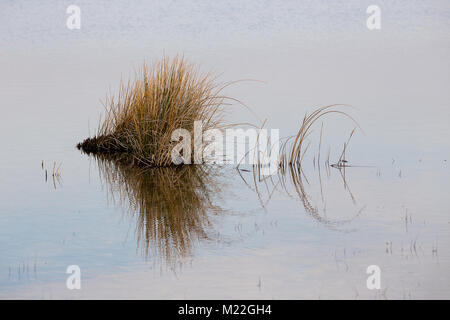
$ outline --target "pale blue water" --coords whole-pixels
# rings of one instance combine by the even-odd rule
[[[0,90],[2,115],[0,122],[0,298],[389,298],[448,298],[450,293],[449,216],[450,109],[449,8],[448,1],[377,1],[382,11],[382,30],[370,31],[365,26],[367,1],[302,1],[194,2],[180,1],[164,2],[118,1],[92,2],[76,1],[82,10],[81,30],[67,30],[65,8],[73,2],[45,1],[34,3],[11,1],[0,3]],[[347,189],[337,169],[331,169],[329,178],[322,163],[322,195],[317,171],[311,163],[317,147],[320,124],[311,138],[313,147],[305,169],[310,183],[305,186],[321,218],[310,216],[288,182],[289,195],[283,190],[272,193],[260,184],[261,198],[244,183],[233,167],[224,167],[216,181],[221,190],[212,194],[213,203],[222,210],[209,212],[208,239],[193,240],[190,252],[174,265],[168,265],[155,252],[146,259],[137,245],[136,218],[121,204],[112,200],[106,183],[100,179],[96,163],[75,149],[75,145],[95,130],[102,107],[101,100],[145,60],[156,61],[164,54],[184,53],[187,59],[221,75],[220,80],[257,79],[265,82],[244,82],[228,88],[226,93],[245,102],[283,136],[294,134],[305,112],[332,103],[348,103],[359,109],[349,111],[360,122],[365,134],[357,131],[346,154],[352,164],[373,166],[346,170]],[[330,147],[332,161],[337,159],[353,125],[342,117],[325,120],[322,162]],[[82,274],[82,290],[69,290],[65,287],[67,265],[79,264]],[[366,289],[366,267],[375,263],[381,267],[382,290]],[[260,121],[242,107],[230,107],[229,121]],[[61,163],[61,183],[54,185],[50,174],[46,183],[41,161],[51,174],[53,162]],[[251,173],[241,172],[252,188]]]

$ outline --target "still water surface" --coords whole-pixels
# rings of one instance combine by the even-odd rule
[[[0,3],[0,90],[2,115],[0,119],[0,298],[63,298],[256,298],[277,299],[312,298],[385,299],[450,298],[450,197],[450,125],[450,4],[446,1],[378,1],[382,11],[382,30],[368,31],[365,25],[367,3],[359,1],[302,1],[194,2],[177,1],[160,3],[134,1],[76,2],[82,9],[82,30],[70,31],[65,26],[66,2],[43,1],[35,4],[19,1]],[[327,104],[344,103],[355,107],[348,110],[365,131],[357,130],[345,154],[352,166],[343,172],[324,165],[329,151],[331,164],[337,161],[354,124],[341,117],[330,117],[323,120],[320,168],[317,164],[320,123],[315,127],[304,169],[308,180],[303,186],[308,202],[303,201],[289,177],[269,183],[258,182],[256,191],[252,172],[238,171],[231,166],[178,170],[156,170],[144,173],[91,159],[77,150],[74,145],[95,131],[106,93],[115,91],[121,78],[127,79],[142,62],[158,60],[163,54],[183,53],[187,59],[220,76],[219,80],[258,79],[230,86],[225,93],[246,103],[256,115],[239,106],[230,106],[229,121],[258,123],[267,118],[267,127],[280,129],[280,136],[294,135],[305,113]],[[69,264],[81,266],[82,290],[68,290],[65,283]],[[366,267],[377,264],[381,269],[381,290],[366,289]],[[61,164],[61,179],[52,180],[53,163]]]

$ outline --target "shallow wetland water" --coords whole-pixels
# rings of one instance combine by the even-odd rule
[[[174,3],[121,5],[118,1],[108,2],[109,11],[100,7],[106,3],[78,1],[83,13],[82,28],[76,32],[65,28],[65,5],[45,1],[35,4],[19,2],[0,4],[0,90],[2,115],[0,119],[0,298],[67,299],[92,298],[150,298],[344,299],[407,299],[450,298],[450,125],[450,41],[450,7],[447,0],[427,4],[421,1],[379,1],[383,11],[383,29],[373,32],[366,29],[366,5],[358,1],[289,3],[270,1],[257,5],[258,1],[190,5],[186,2]],[[229,106],[228,121],[257,123],[267,118],[266,128],[279,128],[281,137],[296,134],[305,113],[329,104],[344,103],[355,107],[348,110],[365,131],[356,130],[345,153],[350,166],[343,170],[325,165],[329,153],[330,165],[337,162],[354,124],[343,117],[324,118],[320,160],[317,155],[322,120],[316,125],[310,138],[311,147],[304,161],[305,180],[299,185],[292,182],[289,172],[270,181],[254,181],[250,167],[216,166],[184,170],[156,169],[146,173],[95,159],[79,152],[74,146],[95,131],[106,93],[116,89],[122,76],[126,80],[142,62],[180,53],[206,70],[220,74],[220,80],[257,79],[263,82],[247,81],[228,87],[225,93],[246,103],[258,117],[239,106]],[[66,267],[78,264],[82,274],[82,290],[66,289]],[[377,264],[381,270],[381,290],[368,290],[366,267]],[[52,176],[55,161],[60,173]]]

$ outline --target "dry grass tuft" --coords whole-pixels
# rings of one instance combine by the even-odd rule
[[[106,102],[106,115],[95,136],[79,143],[77,147],[87,153],[117,155],[127,158],[135,164],[152,167],[160,167],[172,165],[171,153],[175,142],[171,141],[172,132],[178,128],[182,128],[192,132],[194,127],[194,121],[202,121],[203,130],[221,127],[222,119],[222,107],[228,98],[220,94],[226,85],[217,85],[210,74],[201,74],[197,67],[186,62],[183,57],[171,59],[164,57],[161,61],[150,67],[144,66],[136,72],[135,82],[122,83],[117,96],[110,97]]]

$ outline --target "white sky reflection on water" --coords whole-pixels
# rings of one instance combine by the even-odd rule
[[[0,4],[0,94],[2,98],[0,180],[0,298],[14,298],[368,298],[448,298],[450,291],[449,265],[450,225],[449,204],[450,120],[449,1],[377,1],[382,10],[382,30],[370,32],[365,26],[367,3],[358,1],[333,2],[317,1],[222,3],[197,2],[193,5],[178,1],[160,4],[106,2],[108,7],[81,1],[76,3],[82,8],[82,28],[79,32],[65,29],[66,3],[49,1],[32,4],[18,1]],[[345,179],[356,201],[355,205],[336,168],[329,177],[322,167],[323,203],[317,171],[312,165],[314,147],[307,161],[308,194],[323,218],[346,221],[362,209],[356,218],[344,224],[323,224],[307,213],[290,185],[291,198],[283,191],[275,192],[263,210],[257,195],[247,187],[236,172],[226,167],[221,191],[213,195],[213,202],[224,210],[219,214],[211,213],[210,239],[194,241],[192,252],[174,272],[160,265],[156,256],[146,262],[137,246],[135,219],[120,205],[107,200],[107,186],[101,183],[96,163],[78,152],[73,146],[94,131],[102,108],[100,100],[143,62],[160,58],[162,54],[184,53],[189,60],[221,75],[220,80],[257,79],[265,83],[245,82],[228,88],[226,93],[247,103],[270,128],[280,128],[281,137],[295,133],[305,112],[326,104],[347,103],[358,108],[350,111],[365,130],[354,135],[346,155],[352,164],[375,166],[368,168],[348,168]],[[324,122],[323,160],[331,147],[331,160],[337,160],[353,124],[341,118],[330,118]],[[66,266],[78,263],[82,271],[82,291],[75,292],[65,289]],[[366,289],[366,267],[376,263],[382,268],[382,290],[378,292]],[[54,161],[62,163],[62,183],[55,189],[51,181],[45,182],[41,161],[50,172]],[[230,121],[257,121],[250,113],[235,105],[229,112]],[[317,150],[319,124],[310,140]],[[251,182],[251,173],[241,172]],[[269,195],[262,186],[264,200]]]

